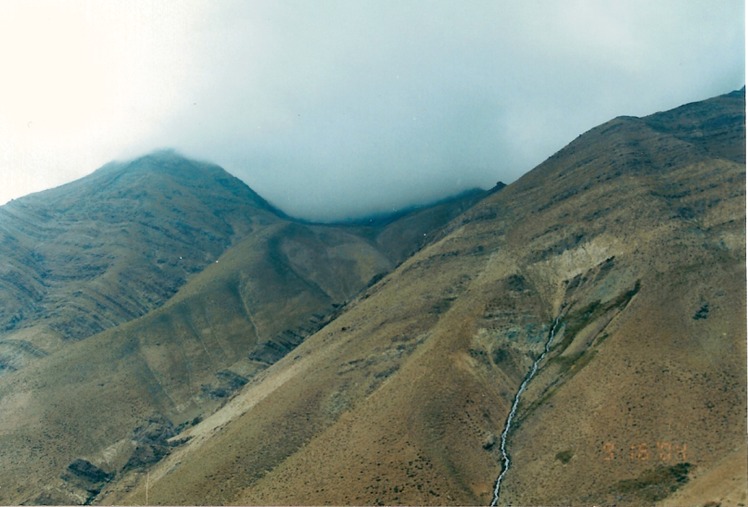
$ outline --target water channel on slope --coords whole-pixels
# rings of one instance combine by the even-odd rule
[[[535,359],[530,370],[521,384],[515,396],[501,436],[500,447],[502,466],[501,472],[495,483],[493,500],[490,505],[494,507],[498,505],[502,482],[509,469],[511,462],[507,449],[507,441],[518,406],[522,395],[529,383],[536,374],[539,368],[540,363],[548,353],[558,327],[560,322],[560,316],[554,320],[548,335],[543,352]]]

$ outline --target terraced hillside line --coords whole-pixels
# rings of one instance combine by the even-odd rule
[[[515,396],[503,431],[501,435],[501,441],[500,446],[502,465],[502,470],[495,483],[493,500],[490,505],[494,507],[498,505],[502,481],[509,469],[511,462],[507,450],[507,441],[516,412],[522,395],[529,383],[536,374],[539,368],[540,363],[548,353],[560,321],[560,316],[555,318],[548,335],[543,352],[535,359],[530,370],[521,384]]]

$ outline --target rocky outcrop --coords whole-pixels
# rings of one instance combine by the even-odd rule
[[[129,459],[123,468],[123,472],[132,470],[145,468],[159,461],[170,454],[172,448],[181,443],[169,440],[177,434],[177,430],[171,421],[162,416],[153,416],[145,423],[134,430],[132,436],[135,447]]]

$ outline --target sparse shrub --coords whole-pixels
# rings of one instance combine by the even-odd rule
[[[574,453],[570,450],[563,450],[565,451],[558,452],[555,457],[556,459],[560,461],[564,464],[568,464],[574,455]]]
[[[507,279],[507,287],[512,291],[517,292],[521,292],[528,289],[526,279],[522,276],[518,274],[512,274]]]
[[[699,309],[692,317],[692,319],[697,320],[701,320],[706,319],[708,318],[709,310],[709,306],[708,302],[704,302]]]
[[[631,479],[620,481],[617,485],[618,491],[625,493],[630,493],[643,500],[650,502],[656,502],[665,498],[687,483],[689,479],[688,474],[692,466],[690,463],[684,462],[668,467],[660,465],[652,469],[647,470],[635,479]]]
[[[496,435],[492,434],[489,434],[484,440],[482,446],[484,450],[489,450],[493,449],[497,441]]]
[[[509,351],[505,348],[498,348],[493,351],[492,355],[492,359],[495,365],[499,365],[505,363],[509,358]]]

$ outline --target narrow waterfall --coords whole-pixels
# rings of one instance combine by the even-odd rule
[[[560,321],[560,316],[553,321],[543,352],[535,359],[530,370],[521,384],[515,396],[501,436],[500,447],[502,466],[501,472],[495,483],[493,500],[490,505],[494,507],[498,505],[502,481],[509,469],[511,462],[507,449],[507,441],[518,406],[521,396],[527,387],[529,383],[536,374],[540,363],[548,353]]]

